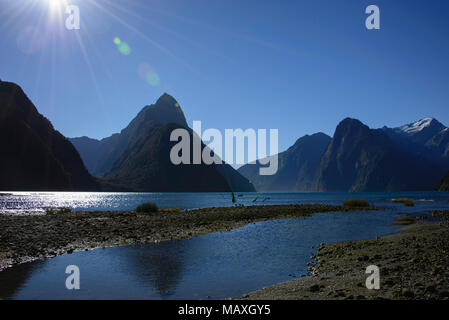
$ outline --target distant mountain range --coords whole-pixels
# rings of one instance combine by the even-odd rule
[[[332,138],[320,133],[300,138],[295,144],[286,151],[279,154],[279,170],[275,176],[259,176],[258,171],[259,163],[242,166],[238,171],[252,182],[258,191],[279,191],[342,192],[395,191],[426,190],[433,190],[449,168],[449,130],[435,119],[429,118],[396,128],[371,129],[358,120],[347,118],[338,125]]]
[[[144,107],[124,130],[100,141],[86,137],[68,139],[54,129],[49,120],[42,116],[20,87],[13,83],[0,81],[0,141],[2,148],[0,159],[0,190],[130,191],[190,192],[199,191],[254,191],[321,192],[401,191],[418,190],[449,190],[449,129],[435,119],[428,118],[396,128],[371,129],[358,120],[348,118],[339,123],[332,138],[322,133],[305,136],[299,139],[287,150],[279,154],[279,170],[274,176],[259,176],[260,163],[243,165],[238,171],[228,165],[173,165],[169,157],[171,148],[176,142],[170,142],[170,133],[177,128],[187,129],[192,137],[193,132],[188,126],[183,112],[178,102],[168,94],[162,95],[155,104]]]

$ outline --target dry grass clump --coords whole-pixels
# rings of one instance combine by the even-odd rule
[[[344,202],[344,206],[354,208],[354,207],[359,208],[364,207],[362,208],[368,207],[370,206],[369,202],[365,200],[352,199]]]
[[[401,203],[405,205],[405,206],[412,207],[414,206],[414,201],[410,199],[406,198],[401,198],[397,199],[393,199],[392,201],[395,203]]]

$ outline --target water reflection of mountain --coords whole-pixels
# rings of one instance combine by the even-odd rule
[[[33,272],[43,261],[37,261],[37,262],[21,264],[13,267],[15,268],[9,268],[1,272],[0,273],[0,299],[12,299],[23,285],[24,285]]]
[[[143,283],[148,284],[155,289],[162,299],[171,295],[175,292],[183,273],[188,255],[190,241],[176,240],[154,244],[150,244],[132,247],[121,251],[122,261],[127,264],[126,269],[134,274],[138,279],[139,283]]]

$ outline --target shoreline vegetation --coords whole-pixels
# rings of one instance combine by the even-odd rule
[[[449,250],[449,210],[429,211],[432,216],[438,217],[442,222],[425,222],[412,215],[406,214],[395,220],[393,224],[403,226],[399,233],[381,238],[320,245],[316,254],[312,256],[318,262],[310,265],[310,275],[271,286],[234,298],[252,300],[295,299],[332,300],[341,299],[449,299],[449,265],[447,261]],[[139,244],[186,238],[214,232],[225,232],[254,222],[290,218],[306,218],[316,213],[373,210],[375,207],[338,206],[311,204],[307,205],[289,205],[241,206],[197,209],[193,210],[165,209],[157,210],[152,206],[145,212],[72,212],[67,209],[49,211],[44,215],[24,216],[0,215],[0,271],[14,265],[64,254],[104,247]],[[368,290],[365,285],[366,277],[365,270],[368,265],[377,265],[380,270],[380,290]]]
[[[0,215],[0,271],[14,265],[64,254],[104,247],[150,243],[169,240],[182,239],[215,232],[223,232],[238,228],[254,222],[287,218],[301,218],[308,217],[315,213],[368,210],[370,208],[361,208],[318,204],[302,205],[276,205],[220,207],[180,211],[179,209],[165,209],[157,210],[147,203],[147,210],[140,210],[146,205],[141,206],[135,211],[122,212],[108,211],[86,212],[73,212],[67,208],[63,208],[56,210],[49,210],[43,215]]]

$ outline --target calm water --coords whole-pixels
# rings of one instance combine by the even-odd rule
[[[309,218],[259,222],[228,232],[195,237],[191,239],[144,245],[101,249],[65,255],[42,261],[20,265],[0,272],[0,297],[8,299],[216,299],[237,296],[267,286],[307,274],[307,263],[311,261],[310,256],[319,244],[323,243],[370,238],[394,233],[396,229],[392,224],[392,220],[398,216],[385,212],[354,212],[350,213],[331,213],[317,214]],[[77,265],[80,269],[81,287],[79,291],[70,291],[65,288],[65,268],[69,265]]]
[[[1,192],[0,197],[0,213],[18,214],[44,213],[46,208],[70,207],[75,210],[110,210],[114,211],[135,209],[140,204],[146,202],[156,202],[160,208],[177,207],[183,209],[187,209],[207,207],[228,206],[232,205],[230,193],[95,193],[73,192]],[[402,208],[401,205],[392,204],[391,200],[395,198],[406,197],[414,199],[416,203],[415,210],[444,207],[448,206],[449,193],[425,192],[415,192],[411,193],[240,193],[236,194],[237,203],[247,205],[274,204],[315,203],[334,204],[340,204],[345,200],[355,198],[368,200],[375,205]]]
[[[365,199],[378,206],[384,207],[383,211],[317,214],[309,218],[258,222],[233,231],[194,237],[190,239],[145,245],[109,248],[71,254],[17,266],[0,272],[0,298],[15,299],[214,299],[236,296],[274,284],[307,274],[307,263],[311,261],[310,257],[320,243],[325,243],[372,238],[394,233],[396,229],[392,224],[395,214],[402,211],[422,213],[430,209],[449,208],[449,193],[417,192],[409,193],[237,193],[237,203],[246,205],[263,204],[314,203],[340,204],[345,200],[353,198]],[[153,201],[161,207],[178,207],[184,209],[232,205],[230,193],[14,193],[0,195],[0,211],[4,214],[29,214],[42,213],[48,207],[70,207],[76,210],[129,210],[144,202]],[[65,288],[65,267],[73,264],[79,266],[81,273],[81,291],[70,291]],[[406,196],[415,200],[415,207],[409,209],[401,204],[395,204],[390,200]]]

